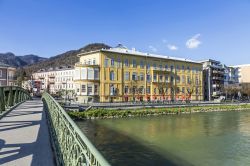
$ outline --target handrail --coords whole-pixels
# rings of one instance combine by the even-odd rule
[[[50,130],[53,148],[55,149],[56,157],[57,161],[57,165],[71,165],[104,166],[108,166],[110,165],[102,155],[82,132],[61,106],[58,104],[52,96],[45,92],[42,96],[43,101],[46,109],[46,114],[48,118],[48,122]]]
[[[18,104],[24,101],[31,99],[31,97],[29,93],[24,89],[20,87],[16,86],[0,86],[0,114],[4,112],[9,112],[6,110],[10,110]]]

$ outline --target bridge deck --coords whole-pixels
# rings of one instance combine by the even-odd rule
[[[41,100],[34,100],[30,101],[27,101],[16,108],[0,120],[0,165],[17,165],[24,166],[28,165],[39,166],[51,166],[55,165],[54,163],[52,149],[51,149],[45,113],[43,110],[43,105]]]

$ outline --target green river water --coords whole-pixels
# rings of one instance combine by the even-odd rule
[[[174,165],[187,166],[191,165],[198,166],[246,166],[250,165],[250,111],[245,111],[239,112],[232,111],[228,112],[220,112],[200,113],[176,115],[157,116],[130,118],[78,121],[77,124],[103,155],[112,165],[123,165],[127,166],[132,165]]]

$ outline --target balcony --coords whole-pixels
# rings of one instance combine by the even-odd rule
[[[215,88],[219,88],[221,86],[218,84],[213,84],[212,87]]]
[[[212,93],[212,96],[218,96],[222,93],[220,91],[216,91]]]
[[[50,80],[49,83],[50,84],[55,84],[55,81],[54,80]]]
[[[49,78],[55,78],[55,75],[49,75]]]
[[[224,80],[224,77],[217,77],[215,76],[211,78],[214,80]]]
[[[37,78],[41,79],[45,79],[45,77],[44,76],[40,76]]]

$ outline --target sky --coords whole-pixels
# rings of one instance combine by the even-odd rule
[[[196,60],[213,59],[218,60],[227,65],[234,65],[250,63],[250,0],[152,0],[50,0],[0,0],[0,53],[12,52],[17,55],[34,54],[44,57],[51,57],[72,49],[78,49],[90,43],[99,42],[105,43],[113,47],[120,43],[130,48],[135,48],[139,51],[191,59]]]

